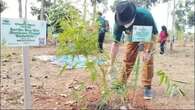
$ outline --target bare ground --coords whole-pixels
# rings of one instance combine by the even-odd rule
[[[30,64],[30,69],[32,90],[33,100],[33,109],[78,109],[78,107],[75,107],[75,101],[67,94],[71,93],[70,87],[74,82],[79,81],[83,81],[89,86],[93,85],[90,80],[89,75],[84,69],[67,70],[63,75],[59,76],[60,67],[47,62],[40,61],[32,58],[34,55],[51,54],[51,55],[55,54],[55,46],[47,46],[40,48],[30,48],[30,58],[29,56]],[[155,74],[153,81],[153,88],[155,95],[154,99],[150,101],[144,101],[142,97],[143,95],[142,88],[138,89],[135,95],[137,98],[133,99],[130,91],[129,96],[129,100],[132,101],[137,102],[134,106],[135,108],[146,109],[194,109],[194,47],[193,43],[189,43],[186,47],[181,46],[177,44],[175,45],[173,53],[170,53],[168,49],[164,56],[157,53],[155,55],[155,67],[154,71],[162,70],[166,72],[171,79],[187,82],[187,84],[180,84],[179,86],[185,90],[186,97],[178,96],[169,97],[164,94],[165,90],[164,86],[159,86],[159,78]],[[1,50],[1,100],[1,109],[23,109],[23,91],[24,87],[23,80],[22,50],[23,49],[17,48],[6,48],[2,47]],[[88,102],[96,102],[100,96],[100,91],[96,88],[88,90],[85,94]],[[125,47],[122,46],[119,54],[119,58],[122,58]],[[108,51],[109,45],[110,44],[106,43],[105,47]]]

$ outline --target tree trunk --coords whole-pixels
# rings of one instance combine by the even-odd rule
[[[84,5],[83,14],[83,20],[86,21],[87,8],[87,0],[84,0],[83,7]]]
[[[175,4],[175,0],[173,0],[173,4],[174,6],[173,6],[172,19],[173,19],[172,22],[172,34],[170,44],[170,49],[171,53],[173,50],[173,46],[175,38]]]
[[[96,10],[97,0],[94,0],[94,2],[93,6],[94,4],[93,9],[93,24],[95,22],[96,14]]]
[[[167,5],[167,18],[166,25],[168,28],[169,20],[169,16],[170,12],[169,14],[170,8],[170,2],[168,0]]]
[[[41,0],[41,11],[40,20],[44,20],[44,0]]]
[[[18,0],[19,10],[19,18],[22,18],[22,1],[20,0]]]
[[[27,5],[28,0],[25,0],[25,20],[27,20],[27,7],[28,3]]]

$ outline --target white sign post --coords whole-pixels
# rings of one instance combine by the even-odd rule
[[[30,77],[29,62],[29,47],[25,46],[22,47],[23,53],[23,61],[24,77],[24,108],[27,109],[32,109],[32,99],[31,88]],[[27,22],[27,0],[25,0],[25,22],[24,20],[25,26],[25,33],[27,29],[27,24],[26,26]]]
[[[22,46],[23,52],[23,62],[24,76],[24,108],[27,109],[32,109],[32,100],[31,87],[30,78],[29,63],[29,48],[24,46],[23,48]]]
[[[42,46],[46,44],[46,22],[44,21],[32,21],[25,19],[18,19],[2,18],[1,25],[1,30],[2,42],[5,46],[16,47],[22,47],[23,49],[23,57],[24,75],[24,108],[27,109],[32,109],[32,100],[31,87],[30,80],[29,61],[29,46]]]

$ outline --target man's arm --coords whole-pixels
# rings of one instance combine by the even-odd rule
[[[147,43],[147,47],[146,51],[151,52],[153,52],[154,51],[156,46],[156,42],[158,42],[157,36],[158,38],[158,32],[155,21],[154,20],[152,15],[150,13],[150,17],[149,15],[147,20],[146,18],[148,25],[151,25],[152,27],[152,33],[153,37],[152,35],[152,41],[149,43]]]
[[[114,64],[117,54],[119,50],[119,43],[113,42],[111,46],[111,50],[110,57],[111,58],[110,65],[112,66]]]
[[[113,37],[114,42],[111,44],[110,57],[111,59],[110,64],[113,65],[115,61],[117,54],[119,50],[119,47],[120,43],[119,45],[120,42],[123,30],[123,26],[120,26],[116,24],[114,24]]]
[[[156,44],[158,41],[157,36],[158,38],[158,34],[156,34],[152,36],[152,41],[148,43],[145,43],[146,47],[146,48],[145,52],[149,52],[148,53],[156,51],[155,50]]]

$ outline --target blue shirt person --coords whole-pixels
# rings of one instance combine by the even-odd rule
[[[99,27],[98,39],[98,43],[99,49],[102,54],[103,50],[103,45],[105,37],[105,33],[109,30],[108,25],[109,27],[108,21],[103,17],[101,12],[98,12],[98,16],[97,20]]]

